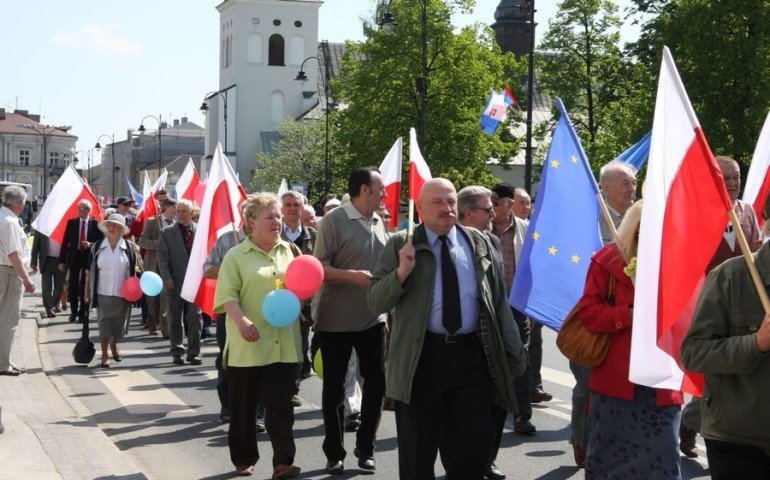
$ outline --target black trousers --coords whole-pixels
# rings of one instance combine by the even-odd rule
[[[85,268],[80,263],[76,263],[69,268],[68,283],[68,301],[70,305],[71,317],[77,316],[81,322],[85,317],[85,313],[87,309],[87,305],[84,300],[85,286]]]
[[[519,410],[515,413],[517,418],[523,417],[529,420],[532,416],[531,397],[532,399],[532,373],[531,362],[529,357],[530,329],[530,322],[526,315],[512,308],[512,312],[520,333],[522,343],[525,347],[527,366],[526,370],[521,376],[514,378],[513,383]]]
[[[308,357],[309,343],[309,337],[310,327],[308,323],[301,322],[300,326],[302,339],[301,356],[301,362],[298,368],[295,380],[295,387],[293,391],[294,396],[298,394],[300,390],[300,384],[302,380],[302,373],[310,373],[310,361]]]
[[[401,480],[435,480],[434,465],[440,441],[448,480],[480,479],[489,462],[495,438],[491,397],[491,379],[485,357],[478,339],[475,335],[462,336],[456,343],[446,343],[443,336],[427,333],[413,382],[410,404],[396,401],[396,420],[399,454],[399,471]]]
[[[533,390],[538,388],[542,390],[543,389],[543,385],[541,373],[542,364],[543,348],[542,331],[543,325],[531,319],[530,320],[531,328],[529,352],[532,374],[532,386]]]
[[[325,432],[323,450],[328,460],[335,461],[344,459],[346,455],[344,447],[344,431],[345,415],[344,411],[345,379],[352,349],[355,349],[359,363],[359,369],[363,380],[361,418],[361,425],[356,434],[356,446],[363,455],[373,455],[376,432],[380,421],[385,390],[385,333],[384,322],[362,332],[319,332],[323,365],[323,384],[322,403]]]
[[[219,351],[215,359],[215,364],[217,371],[217,378],[216,387],[221,406],[223,408],[229,409],[229,390],[228,385],[227,372],[223,364],[223,352],[226,342],[226,314],[218,314],[216,326],[216,338]]]
[[[735,444],[716,440],[706,439],[707,456],[712,479],[717,480],[765,480],[770,479],[770,456],[755,447]]]
[[[236,466],[254,465],[259,458],[256,425],[258,397],[264,399],[266,410],[265,426],[273,449],[273,468],[279,464],[293,464],[296,450],[293,434],[294,412],[290,399],[297,363],[277,363],[259,367],[226,367],[229,386],[229,400],[231,415],[228,436],[231,461]]]
[[[43,264],[39,266],[41,276],[42,296],[44,307],[47,312],[52,311],[57,304],[60,298],[65,280],[66,272],[62,272],[58,270],[58,257],[47,256]]]

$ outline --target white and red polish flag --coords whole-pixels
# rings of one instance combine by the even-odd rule
[[[770,112],[769,112],[762,129],[757,143],[749,170],[744,191],[743,200],[752,205],[756,213],[760,228],[764,227],[765,221],[761,214],[764,210],[766,201],[770,192]]]
[[[181,199],[194,200],[196,187],[200,184],[200,177],[191,158],[189,158],[188,163],[179,178],[176,184],[175,189],[177,200]]]
[[[203,279],[203,266],[218,238],[223,235],[232,235],[242,226],[242,217],[239,209],[242,202],[246,200],[246,194],[229,162],[222,151],[222,146],[218,144],[214,153],[206,184],[207,186],[204,196],[199,219],[181,294],[182,298],[197,305],[209,315],[214,316],[213,305],[216,288],[216,279]]]
[[[699,374],[685,371],[681,363],[679,352],[682,341],[689,327],[694,308],[705,279],[706,269],[723,236],[731,204],[719,169],[687,95],[669,50],[664,46],[655,110],[647,175],[643,190],[644,203],[639,237],[629,380],[637,384],[698,394],[702,391],[703,379]]]
[[[52,189],[36,219],[32,223],[33,228],[54,240],[59,244],[63,243],[63,238],[68,220],[78,217],[78,203],[82,200],[87,200],[92,204],[91,217],[101,221],[106,217],[105,213],[96,197],[71,164],[63,173]]]
[[[389,151],[379,168],[384,183],[386,194],[383,204],[391,214],[390,227],[398,227],[398,222],[399,207],[401,192],[402,168],[402,161],[403,139],[399,137]]]
[[[410,128],[410,148],[409,171],[409,196],[415,203],[419,200],[421,188],[428,180],[432,179],[431,173],[429,167],[424,159],[417,141],[415,128]]]

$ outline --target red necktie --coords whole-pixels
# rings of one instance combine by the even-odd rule
[[[85,221],[81,220],[80,225],[80,241],[78,247],[81,248],[82,244],[82,242],[86,240],[86,236]]]

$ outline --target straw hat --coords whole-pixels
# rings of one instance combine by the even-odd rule
[[[112,213],[104,220],[98,223],[98,227],[102,232],[107,233],[107,223],[113,223],[119,225],[122,229],[123,232],[122,235],[129,233],[129,228],[126,224],[126,220],[124,216],[120,214],[116,213]]]

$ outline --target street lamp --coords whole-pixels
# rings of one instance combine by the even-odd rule
[[[530,50],[528,56],[528,67],[527,98],[526,142],[525,165],[525,188],[527,192],[531,192],[532,182],[533,149],[532,142],[533,112],[534,66],[535,25],[535,0],[524,0],[523,4],[523,8],[529,8],[530,18]]]
[[[328,195],[330,188],[329,157],[329,141],[330,119],[330,111],[334,105],[329,103],[329,84],[331,76],[330,69],[330,58],[328,46],[328,42],[324,40],[322,44],[323,58],[316,56],[305,58],[301,64],[300,69],[295,79],[296,81],[305,82],[308,78],[303,69],[306,62],[312,59],[317,60],[324,69],[324,81],[323,85],[325,106],[324,110],[325,120],[324,166],[324,195]]]
[[[46,125],[23,123],[17,125],[19,126],[32,131],[41,136],[43,140],[42,160],[40,164],[42,167],[43,178],[42,193],[42,197],[44,200],[47,196],[47,179],[48,163],[47,156],[48,138],[58,131],[62,131],[66,133],[70,127],[57,127]]]
[[[427,28],[427,18],[428,0],[420,0],[420,45],[421,49],[420,64],[420,75],[415,79],[415,83],[418,96],[418,114],[417,141],[423,155],[427,156],[425,149],[425,127],[428,102],[428,70],[427,49],[428,45]],[[378,23],[381,29],[387,33],[391,33],[397,24],[395,17],[390,9],[393,0],[389,0],[386,6],[386,10]]]
[[[112,164],[113,166],[112,171],[112,179],[111,196],[114,203],[115,197],[115,173],[116,169],[115,164],[116,164],[115,151],[115,147],[114,134],[110,135],[102,134],[104,135],[100,135],[94,148],[98,151],[102,148],[99,142],[103,136],[111,139],[111,148]],[[105,171],[103,166],[101,171]]]
[[[224,92],[220,91],[213,91],[208,93],[204,96],[204,100],[199,109],[205,116],[209,110],[207,100],[211,99],[214,95],[218,95],[222,98],[223,102],[224,133],[224,150],[226,154],[228,150],[227,147],[227,141],[228,137],[227,132],[227,96]]]
[[[75,150],[72,163],[76,166],[76,170],[79,162],[78,154],[82,154],[85,155],[88,172],[87,178],[89,186],[92,187],[92,173],[91,168],[92,154],[91,150]]]
[[[138,130],[142,135],[146,130],[143,124],[147,118],[151,118],[157,121],[158,125],[158,144],[159,142],[158,151],[158,176],[160,177],[161,173],[162,147],[162,117],[159,113],[158,118],[152,115],[148,115],[144,117],[140,123]]]

